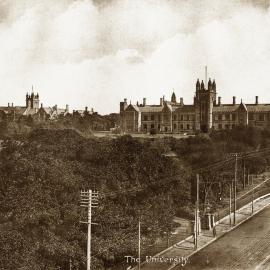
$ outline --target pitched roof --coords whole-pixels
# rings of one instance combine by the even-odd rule
[[[178,106],[176,109],[177,111],[182,112],[195,112],[195,106],[193,105],[181,105],[183,106]]]
[[[18,106],[11,107],[5,106],[1,106],[0,109],[1,110],[8,114],[9,113],[15,112],[15,114],[19,114],[23,115],[25,112],[27,108],[26,107]]]
[[[138,108],[140,112],[145,112],[143,113],[151,112],[149,113],[154,112],[161,112],[163,108],[163,106],[157,105],[147,105],[145,106],[139,106]]]
[[[230,104],[220,104],[222,105],[217,105],[213,107],[213,112],[232,112],[237,110],[239,106],[239,104],[234,104],[236,105]]]
[[[248,112],[270,112],[270,104],[246,104]]]
[[[38,109],[30,108],[26,108],[24,112],[22,113],[25,115],[33,115],[37,113],[38,111]]]
[[[213,112],[233,112],[239,109],[240,109],[241,106],[243,106],[243,108],[249,112],[270,112],[270,104],[247,104],[241,103],[243,104],[234,104],[236,105],[230,104],[225,104],[217,105],[213,107]]]

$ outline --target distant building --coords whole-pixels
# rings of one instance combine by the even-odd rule
[[[207,86],[198,79],[195,86],[195,94],[193,104],[189,105],[185,105],[182,97],[178,103],[175,93],[173,92],[170,101],[166,101],[164,98],[160,98],[160,105],[148,105],[145,97],[142,104],[127,104],[127,99],[120,103],[120,107],[121,127],[124,132],[149,132],[153,130],[159,133],[177,133],[188,132],[192,133],[198,131],[207,132],[211,130],[231,129],[239,125],[249,125],[261,127],[270,127],[270,104],[260,104],[256,95],[254,104],[246,104],[242,101],[237,104],[234,96],[231,104],[221,104],[221,96],[217,99],[216,82],[209,79]]]
[[[25,106],[14,106],[13,103],[8,103],[8,106],[0,106],[0,120],[7,119],[12,120],[16,120],[24,116],[31,116],[36,119],[41,121],[50,120],[54,120],[70,115],[77,114],[83,117],[83,116],[95,113],[92,108],[89,112],[88,107],[85,107],[85,110],[73,110],[73,114],[69,112],[69,107],[67,104],[65,109],[60,108],[56,105],[49,107],[43,107],[42,102],[40,106],[39,93],[34,94],[33,89],[31,94],[26,93],[26,102]]]

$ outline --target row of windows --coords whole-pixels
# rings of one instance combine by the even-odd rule
[[[143,121],[148,121],[149,120],[154,121],[156,119],[159,121],[161,121],[161,115],[160,114],[156,116],[158,117],[156,118],[155,119],[155,115],[151,115],[149,118],[148,115],[144,115],[143,117]]]
[[[251,120],[265,121],[266,119],[270,120],[270,115],[268,114],[258,113],[260,114],[249,113],[248,115],[248,119]],[[233,114],[228,113],[226,114],[215,114],[214,119],[217,120],[230,120],[235,121],[236,119],[236,113],[231,113]]]
[[[176,115],[177,114],[173,115],[173,119],[174,121],[179,120],[181,121],[186,120],[186,121],[195,120],[195,115],[190,115],[188,114],[184,115],[186,114]]]
[[[184,125],[185,124],[180,124],[179,126],[179,130],[193,130],[195,127],[192,125],[188,124]],[[150,129],[154,129],[157,128],[157,130],[160,130],[161,127],[160,124],[156,125],[155,124],[151,124],[149,127]],[[143,124],[143,130],[146,131],[148,130],[148,126],[147,124]],[[173,126],[173,130],[177,130],[177,126],[175,123]]]
[[[184,120],[186,121],[195,120],[195,115],[188,115],[190,114],[184,115],[178,115],[174,114],[173,116],[173,120],[175,121],[177,120],[184,121]],[[143,121],[154,121],[156,120],[161,121],[161,116],[160,114],[156,115],[156,118],[154,114],[150,115],[151,116],[147,115],[143,115]]]
[[[221,125],[223,124],[218,124],[217,128],[220,130],[223,129],[231,129],[235,127],[235,124],[229,125],[230,124]],[[213,129],[215,129],[215,126],[213,126]]]
[[[231,121],[229,120],[236,121],[236,114],[234,113],[231,114],[229,113],[225,114],[216,114],[214,117],[215,120],[224,120]],[[256,114],[251,113],[249,114],[248,115],[248,119],[252,121],[253,120],[263,121],[267,119],[270,120],[270,115],[260,114],[254,115]],[[181,114],[182,115],[175,115],[177,114],[173,115],[173,120],[176,121],[178,120],[183,121],[191,121],[195,120],[195,115],[188,115],[190,114],[185,115]],[[161,121],[161,116],[160,114],[155,117],[155,115],[151,115],[150,118],[148,115],[144,115],[143,117],[143,121],[150,121],[148,120],[154,121],[156,120]]]
[[[186,125],[180,124],[179,126],[179,130],[193,130],[195,127],[193,125],[187,124]],[[175,123],[173,126],[173,130],[177,130],[177,126]]]
[[[268,114],[264,114],[260,113],[260,114],[249,113],[248,115],[248,119],[252,121],[253,120],[263,121],[267,119],[270,120],[270,115]]]
[[[229,113],[225,114],[216,114],[214,118],[216,120],[230,120],[235,121],[236,119],[236,114],[234,113],[230,114]]]

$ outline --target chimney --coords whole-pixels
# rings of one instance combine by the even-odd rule
[[[160,106],[164,105],[163,104],[163,98],[160,98]]]
[[[255,96],[255,103],[257,106],[258,102],[258,96]]]
[[[43,103],[41,103],[41,108],[43,108]]]
[[[12,108],[14,106],[12,101]]]
[[[218,97],[218,104],[220,107],[221,103],[221,97]]]
[[[126,99],[125,97],[124,102],[127,103],[127,98]]]
[[[181,97],[180,100],[180,105],[184,105],[183,101],[183,97]]]
[[[146,106],[146,98],[143,98],[143,106]]]
[[[8,103],[8,107],[10,107],[10,103]]]
[[[88,107],[86,105],[85,110],[85,112],[88,112]]]
[[[237,104],[236,103],[236,98],[237,97],[233,96],[233,105]]]
[[[69,106],[70,105],[66,104],[66,112],[69,112]]]

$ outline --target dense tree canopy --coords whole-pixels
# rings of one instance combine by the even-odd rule
[[[192,217],[193,207],[191,197],[194,193],[194,185],[195,173],[201,168],[212,164],[227,157],[230,152],[237,151],[244,153],[250,151],[261,151],[269,146],[269,131],[242,127],[229,131],[215,132],[209,135],[200,135],[184,139],[165,138],[147,139],[135,139],[130,136],[123,136],[116,139],[104,138],[85,138],[72,129],[35,129],[26,136],[22,135],[5,138],[1,145],[0,162],[0,268],[8,270],[20,269],[68,269],[70,258],[74,269],[85,269],[86,255],[86,225],[79,222],[86,220],[86,213],[79,205],[80,189],[94,189],[100,191],[99,207],[93,212],[93,221],[99,225],[93,225],[92,240],[92,269],[107,269],[122,262],[125,255],[135,255],[137,251],[137,240],[138,220],[142,225],[142,246],[148,246],[164,235],[173,231],[173,216]],[[207,198],[218,203],[218,194],[225,188],[218,183],[211,185],[211,178],[222,183],[222,176],[232,171],[233,162],[217,170],[201,171],[201,179],[207,183],[201,190],[200,196],[203,202]],[[269,153],[250,157],[239,161],[239,177],[242,172],[243,164],[253,173],[263,172],[269,163]],[[166,152],[174,151],[178,157],[167,157]]]

